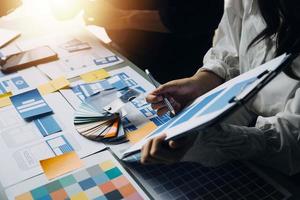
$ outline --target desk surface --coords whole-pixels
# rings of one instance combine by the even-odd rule
[[[27,15],[23,18],[24,11],[22,9],[18,9],[15,13],[7,17],[0,19],[0,26],[4,28],[14,29],[22,31],[22,36],[15,41],[14,42],[42,36],[50,31],[54,31],[52,29],[50,30],[48,25],[44,23],[41,18],[37,18],[34,16]],[[299,189],[300,185],[298,177],[289,178],[274,171],[266,168],[260,167],[260,169],[291,192],[294,196],[290,199],[300,199],[300,191]],[[119,64],[112,67],[107,68],[108,70],[112,70],[123,67],[128,66],[132,67],[136,71],[145,77],[143,71],[117,52],[112,49],[110,43],[105,46],[108,48],[119,56],[124,59],[125,62]],[[66,28],[69,32],[71,30],[65,27],[74,27],[74,25],[78,26],[83,29],[83,24],[76,22],[69,21],[67,22],[60,22],[56,24],[57,28],[56,31],[66,31]],[[6,199],[3,188],[0,184],[0,199]],[[87,31],[86,34],[90,34]]]

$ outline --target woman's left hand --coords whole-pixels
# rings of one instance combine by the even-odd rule
[[[189,138],[193,136],[190,136],[176,140],[177,141],[169,141],[166,145],[165,141],[166,135],[164,134],[148,141],[148,143],[143,146],[141,152],[141,163],[144,164],[171,164],[180,161],[180,160],[191,146],[192,142],[191,138]]]

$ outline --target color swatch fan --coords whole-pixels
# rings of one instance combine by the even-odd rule
[[[124,139],[124,134],[121,130],[119,134],[119,129],[121,122],[119,113],[112,114],[98,107],[92,105],[96,98],[90,98],[81,104],[79,108],[75,111],[74,123],[76,130],[83,136],[91,140],[97,141],[108,142],[120,142],[120,140]],[[97,95],[96,100],[100,97]],[[101,103],[97,104],[101,106]],[[104,98],[100,98],[103,100]]]

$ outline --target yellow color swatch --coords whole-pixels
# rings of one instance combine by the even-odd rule
[[[12,97],[12,93],[11,92],[7,92],[9,93],[0,94],[0,108],[8,106],[12,104],[10,98],[11,95]]]
[[[40,161],[41,166],[45,174],[49,180],[57,177],[69,172],[77,169],[83,166],[83,162],[75,152],[69,152],[55,157],[43,160]]]
[[[78,193],[70,198],[72,199],[70,200],[89,200],[89,199],[85,193],[83,192],[79,192],[81,193]]]
[[[101,69],[93,71],[80,75],[81,78],[84,82],[89,83],[96,81],[105,79],[106,78],[110,77],[110,74],[104,69]]]
[[[65,77],[61,77],[56,79],[55,79],[45,84],[39,86],[38,88],[39,92],[43,95],[51,93],[61,89],[67,88],[70,84],[70,83]]]
[[[25,193],[16,197],[15,196],[15,200],[33,200],[32,196],[30,192],[26,193]]]
[[[156,129],[158,127],[152,122],[150,122],[146,124],[142,127],[134,131],[127,133],[127,139],[128,139],[130,143],[134,144],[140,141],[150,133]]]
[[[115,163],[114,165],[113,161],[109,160],[104,162],[100,164],[99,163],[100,168],[104,171],[107,171],[115,167]]]

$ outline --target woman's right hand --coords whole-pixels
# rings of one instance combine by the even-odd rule
[[[146,101],[151,104],[152,108],[157,111],[157,115],[162,115],[169,111],[165,104],[163,100],[164,97],[168,98],[174,109],[176,113],[192,101],[199,96],[199,92],[197,88],[199,87],[199,83],[195,79],[191,78],[187,78],[171,81],[167,83],[162,85],[155,90],[146,96]]]
[[[169,111],[163,100],[164,97],[168,98],[174,109],[176,113],[181,110],[195,99],[210,90],[216,87],[221,84],[222,84],[223,80],[212,72],[202,71],[191,77],[182,79],[174,80],[162,85],[147,95],[146,100],[149,103],[151,103],[152,109],[157,110],[157,114],[161,116]]]

